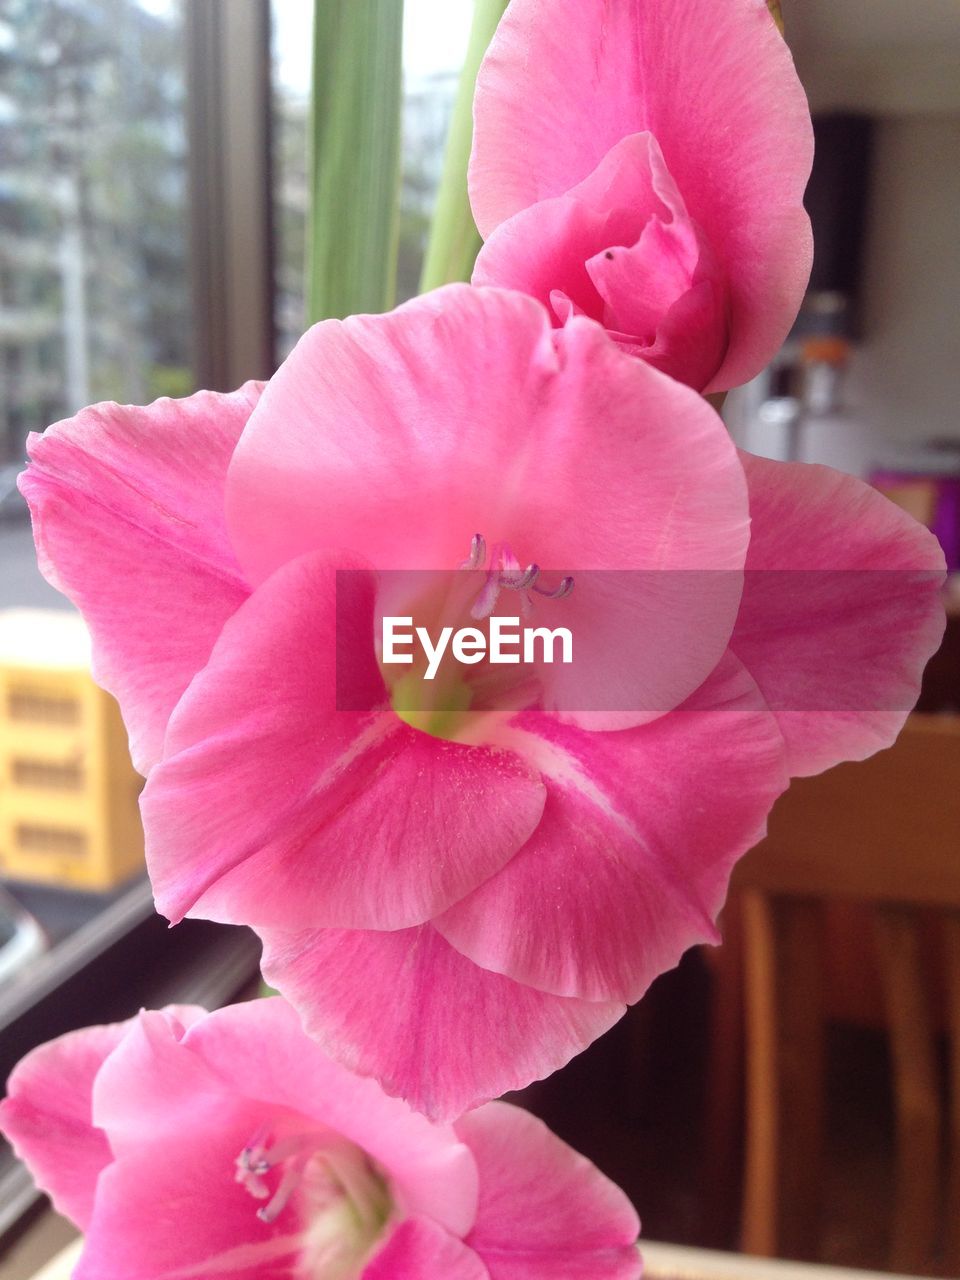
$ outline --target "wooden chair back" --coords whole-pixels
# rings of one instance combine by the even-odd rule
[[[739,964],[746,1046],[746,1141],[741,1243],[748,1253],[810,1257],[820,1226],[824,1108],[824,1021],[829,1002],[824,984],[824,911],[828,903],[844,900],[866,904],[873,921],[862,947],[874,947],[883,991],[896,1113],[896,1190],[888,1265],[905,1273],[930,1269],[941,1222],[946,1224],[945,1275],[960,1275],[960,718],[913,715],[894,747],[863,762],[842,765],[818,777],[796,780],[773,811],[768,838],[739,863],[730,899],[741,943]],[[945,1120],[937,1041],[939,1025],[923,963],[931,912],[936,912],[943,967],[950,1068],[950,1120]],[[941,1217],[943,1132],[950,1134],[945,1214]]]

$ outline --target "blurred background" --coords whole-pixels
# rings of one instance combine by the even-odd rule
[[[37,573],[27,514],[15,487],[27,435],[97,399],[137,402],[268,376],[303,331],[312,2],[284,0],[0,0],[0,1080],[29,1047],[66,1030],[176,999],[215,1005],[256,990],[258,947],[251,933],[190,920],[171,932],[152,910],[136,810],[138,790],[115,705],[89,679],[89,643],[79,619]],[[520,1098],[631,1192],[650,1238],[819,1262],[932,1275],[960,1275],[960,617],[951,588],[949,630],[901,743],[876,759],[796,784],[776,809],[769,839],[742,863],[725,916],[723,949],[690,953],[616,1029],[562,1072]],[[768,371],[728,397],[723,413],[738,444],[771,457],[825,462],[869,479],[938,533],[954,573],[960,572],[960,224],[960,2],[949,0],[784,0],[787,34],[814,111],[818,152],[808,198],[817,244],[812,284],[796,329]],[[399,296],[415,294],[472,10],[471,0],[406,0],[403,39],[403,121]],[[0,1277],[27,1277],[64,1236],[8,1150],[0,1148]]]

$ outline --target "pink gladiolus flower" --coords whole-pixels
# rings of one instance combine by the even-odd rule
[[[511,0],[478,76],[470,182],[474,215],[486,243],[477,261],[474,284],[514,287],[541,299],[559,324],[583,313],[601,322],[624,348],[698,390],[721,391],[750,379],[770,361],[793,323],[810,272],[812,235],[801,203],[812,160],[812,133],[806,100],[785,45],[763,0]]]
[[[87,1237],[74,1280],[212,1280],[213,1276],[274,1280],[551,1280],[560,1273],[600,1280],[639,1280],[638,1219],[624,1193],[521,1108],[495,1102],[445,1127],[435,1126],[368,1080],[350,1074],[304,1035],[294,1011],[279,998],[207,1012],[197,1008],[167,1008],[118,1024],[73,1032],[35,1050],[14,1070],[0,1111],[0,1126],[54,1203]]]
[[[268,386],[133,409],[99,405],[33,439],[23,488],[32,506],[42,566],[82,609],[94,633],[98,678],[118,696],[147,785],[142,804],[157,907],[174,922],[186,914],[252,925],[264,940],[264,974],[291,1000],[327,1053],[434,1117],[446,1118],[554,1070],[611,1025],[690,944],[711,939],[733,862],[762,836],[768,809],[793,775],[871,753],[892,741],[917,695],[921,668],[942,634],[941,551],[926,532],[863,483],[827,470],[738,456],[719,418],[696,393],[620,351],[594,322],[578,317],[557,332],[539,303],[517,293],[455,285],[384,316],[325,322],[310,331]],[[378,659],[376,619],[389,594],[394,612],[475,622],[496,596],[528,600],[532,620],[569,621],[586,664],[541,669],[532,689],[494,684],[494,710],[474,710],[493,667],[459,667],[439,716],[424,691]],[[447,595],[406,596],[406,570],[446,571]]]

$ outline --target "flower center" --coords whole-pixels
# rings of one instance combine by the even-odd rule
[[[483,535],[477,532],[472,539],[469,557],[460,567],[466,570],[486,569],[487,579],[471,611],[471,616],[476,619],[488,618],[495,607],[501,590],[515,591],[524,595],[523,603],[528,611],[532,603],[527,593],[531,591],[548,599],[563,599],[572,592],[575,583],[572,576],[565,577],[552,589],[544,587],[540,580],[541,568],[533,562],[523,570],[507,544],[498,544],[488,558],[487,544]]]
[[[411,726],[440,739],[469,741],[477,727],[477,717],[492,712],[515,711],[535,703],[540,687],[531,666],[511,657],[517,665],[493,665],[490,661],[490,618],[495,614],[529,619],[538,599],[555,601],[567,598],[575,587],[570,575],[548,584],[536,562],[523,567],[508,545],[502,542],[489,547],[484,536],[478,532],[472,539],[468,556],[453,573],[419,574],[411,578],[403,609],[418,640],[404,666],[381,664],[395,713]],[[472,652],[469,662],[457,658],[457,646],[451,639],[463,630],[470,631]],[[511,596],[508,606],[501,598],[506,592]]]
[[[360,1148],[331,1131],[292,1129],[282,1120],[274,1128],[262,1125],[237,1158],[235,1178],[254,1199],[262,1202],[255,1215],[265,1224],[271,1224],[287,1213],[295,1220],[292,1225],[302,1233],[302,1245],[297,1274],[307,1280],[353,1280],[361,1275],[365,1259],[384,1230],[393,1206],[386,1180]]]

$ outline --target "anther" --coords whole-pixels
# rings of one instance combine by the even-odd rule
[[[570,595],[574,587],[574,579],[571,575],[563,578],[558,586],[554,590],[549,591],[538,585],[534,584],[532,588],[535,592],[547,599],[554,600],[559,600],[565,598]]]
[[[236,1161],[235,1178],[254,1199],[269,1201],[256,1212],[263,1222],[273,1222],[286,1205],[302,1179],[306,1165],[318,1148],[318,1135],[314,1133],[297,1133],[273,1142],[267,1128],[262,1126],[245,1147]],[[281,1180],[273,1193],[264,1178],[275,1168],[282,1168]]]
[[[462,569],[475,570],[481,568],[485,563],[487,556],[486,542],[482,534],[478,533],[472,537],[469,557],[462,565]]]
[[[302,1157],[288,1162],[276,1191],[268,1204],[259,1208],[256,1215],[260,1221],[268,1224],[274,1222],[285,1207],[302,1180],[306,1158]]]
[[[471,611],[471,616],[478,620],[488,617],[495,607],[498,593],[501,588],[523,593],[531,590],[546,599],[559,600],[568,597],[574,588],[573,576],[564,577],[555,589],[547,589],[539,584],[541,569],[536,563],[532,563],[522,570],[506,545],[495,544],[491,565],[487,572],[487,581],[477,598]],[[483,568],[487,561],[488,551],[486,540],[482,534],[476,532],[471,541],[469,557],[460,565],[461,569],[476,570]]]
[[[498,580],[500,585],[509,589],[520,591],[526,590],[534,586],[540,572],[539,565],[531,564],[519,575],[501,573]]]

